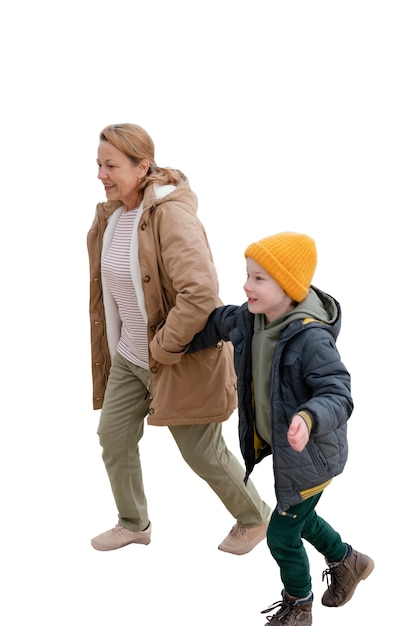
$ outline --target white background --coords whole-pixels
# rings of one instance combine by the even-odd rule
[[[99,131],[107,124],[128,121],[143,125],[155,140],[157,164],[177,167],[186,173],[199,198],[199,215],[209,235],[225,303],[243,303],[244,250],[250,242],[282,230],[304,231],[315,238],[320,256],[314,283],[341,301],[344,321],[338,345],[352,376],[355,408],[350,427],[350,458],[344,474],[327,489],[317,510],[355,547],[374,556],[376,570],[344,608],[321,607],[323,559],[309,548],[315,596],[314,623],[320,626],[357,623],[405,623],[415,588],[414,572],[415,438],[415,242],[417,105],[416,84],[416,14],[414,1],[298,1],[258,0],[71,2],[22,1],[1,9],[1,140],[2,218],[1,241],[3,366],[1,380],[1,520],[2,624],[14,626],[35,622],[46,626],[154,624],[263,626],[267,619],[258,612],[280,598],[280,576],[265,543],[248,555],[237,557],[216,550],[234,522],[216,497],[184,464],[166,428],[147,427],[141,450],[153,532],[150,546],[130,546],[110,554],[93,551],[89,538],[116,524],[116,514],[96,434],[99,414],[91,409],[86,233],[92,221],[96,203],[104,199],[95,164]],[[274,504],[271,463],[267,459],[252,476],[264,498]],[[238,455],[235,414],[223,428],[231,449]]]

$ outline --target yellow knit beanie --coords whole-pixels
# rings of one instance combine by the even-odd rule
[[[250,257],[267,271],[293,300],[299,302],[306,298],[317,264],[317,254],[314,240],[309,236],[292,232],[283,232],[263,239],[258,242],[250,244],[245,251],[245,257]]]

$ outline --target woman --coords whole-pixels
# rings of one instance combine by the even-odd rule
[[[265,537],[271,509],[262,500],[251,482],[244,483],[244,469],[225,445],[221,423],[231,415],[236,407],[236,385],[232,354],[226,343],[194,355],[185,354],[194,335],[203,328],[211,311],[220,305],[217,276],[205,231],[197,216],[197,199],[186,177],[178,170],[158,167],[155,162],[153,141],[144,129],[134,124],[118,124],[106,127],[101,133],[98,151],[98,176],[104,186],[108,202],[98,204],[94,221],[88,235],[91,280],[90,301],[93,389],[93,407],[101,410],[98,434],[118,513],[117,526],[92,539],[92,546],[98,550],[113,550],[132,543],[150,544],[151,529],[142,477],[138,444],[143,434],[145,417],[151,425],[168,426],[185,461],[214,490],[237,522],[219,547],[221,551],[245,555]]]

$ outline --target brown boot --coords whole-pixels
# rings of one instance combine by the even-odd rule
[[[347,603],[352,597],[357,586],[360,581],[365,580],[374,569],[374,563],[371,558],[354,550],[349,545],[346,556],[341,561],[333,563],[328,563],[329,568],[323,572],[322,579],[327,578],[328,588],[323,595],[322,600],[322,604],[329,607],[338,607]]]
[[[312,622],[312,610],[313,594],[311,593],[309,597],[305,599],[298,599],[292,596],[289,596],[283,589],[282,594],[282,601],[278,601],[267,609],[261,612],[262,614],[267,613],[279,607],[279,609],[274,615],[267,617],[267,622],[264,626],[269,626],[272,624],[283,626],[311,626]]]

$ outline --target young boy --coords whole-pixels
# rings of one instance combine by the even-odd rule
[[[277,503],[268,527],[267,542],[272,555],[278,564],[283,585],[282,599],[261,613],[277,612],[267,618],[267,624],[307,626],[312,625],[312,607],[313,597],[309,563],[303,540],[313,545],[326,558],[328,587],[322,598],[322,604],[331,607],[341,606],[350,600],[358,583],[372,572],[374,564],[371,558],[352,549],[328,523],[317,515],[315,509],[324,489],[344,468],[348,455],[347,422],[353,410],[349,374],[341,360],[335,344],[341,325],[341,308],[335,299],[311,285],[317,262],[316,243],[307,235],[284,231],[251,244],[245,251],[247,262],[247,278],[244,287],[248,302],[242,306],[223,306],[213,311],[205,328],[195,336],[189,351],[193,352],[226,341],[233,342],[238,386],[240,444],[246,467],[246,482],[256,463],[272,453]]]

